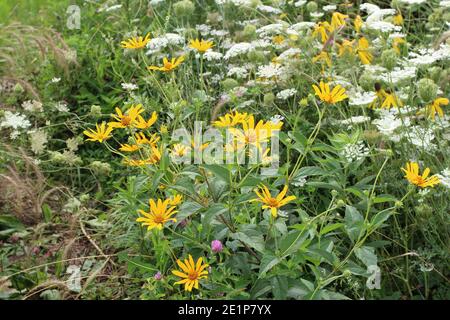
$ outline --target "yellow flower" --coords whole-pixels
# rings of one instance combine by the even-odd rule
[[[400,48],[401,45],[407,43],[405,42],[407,41],[400,37],[395,37],[393,40],[392,45],[394,50],[399,54],[401,53]]]
[[[394,25],[403,25],[403,23],[404,21],[402,16],[400,12],[399,15],[398,13],[395,17],[394,15],[393,21]]]
[[[135,139],[137,144],[140,145],[147,144],[153,147],[157,145],[155,144],[159,141],[159,137],[156,135],[158,134],[152,134],[154,135],[150,136],[150,139],[146,137],[144,133],[142,132],[140,132],[135,134]]]
[[[248,117],[247,113],[240,113],[236,110],[235,113],[229,113],[224,116],[219,117],[219,120],[213,121],[213,125],[217,127],[233,127],[245,121]]]
[[[202,53],[206,52],[208,50],[214,46],[212,41],[208,41],[196,39],[194,40],[190,40],[190,48],[196,49],[198,51]]]
[[[373,55],[370,53],[369,48],[369,43],[367,39],[363,37],[362,37],[358,40],[357,51],[358,55],[360,59],[363,64],[370,64],[373,58]]]
[[[150,212],[146,212],[142,210],[138,210],[143,217],[140,217],[135,220],[138,222],[142,222],[142,226],[147,226],[147,230],[152,230],[150,229],[156,228],[160,230],[163,228],[164,224],[170,221],[176,222],[176,219],[171,217],[176,213],[175,206],[171,206],[171,199],[167,199],[163,201],[159,199],[155,202],[152,198],[149,201],[150,208]]]
[[[125,128],[134,126],[136,124],[136,120],[137,118],[144,110],[141,104],[137,104],[139,105],[134,105],[130,107],[126,113],[122,113],[122,112],[119,108],[115,108],[116,114],[111,115],[116,121],[109,122],[108,125],[114,128]]]
[[[151,70],[156,70],[164,72],[169,72],[171,71],[180,65],[184,60],[184,56],[181,56],[176,59],[177,58],[173,58],[169,61],[165,56],[163,59],[163,65],[162,67],[154,66],[149,66],[148,69]]]
[[[382,91],[382,92],[384,96],[384,100],[382,104],[381,103],[381,108],[385,108],[389,109],[392,107],[399,107],[403,106],[403,105],[400,99],[398,99],[394,93],[391,93],[386,91]]]
[[[155,146],[151,146],[151,154],[145,159],[127,159],[129,158],[124,159],[124,164],[131,166],[139,166],[152,165],[159,162],[161,158],[161,155],[162,151]]]
[[[170,205],[175,206],[179,205],[183,199],[183,196],[181,195],[176,195],[170,198]]]
[[[150,34],[148,33],[144,38],[141,36],[137,37],[133,37],[125,41],[123,41],[122,40],[121,45],[123,48],[132,49],[140,49],[145,47],[150,40]]]
[[[348,98],[348,97],[345,93],[345,88],[341,87],[341,85],[338,85],[331,90],[329,84],[321,81],[319,85],[320,87],[313,85],[313,90],[314,88],[315,93],[320,99],[321,100],[330,104],[334,104]]]
[[[274,36],[272,39],[272,42],[275,44],[280,45],[284,42],[285,38],[281,35],[276,35],[278,36]]]
[[[193,138],[191,141],[191,148],[195,151],[193,152],[203,151],[207,146],[208,148],[209,142],[204,143],[200,145],[197,143],[196,145],[196,142]]]
[[[324,51],[321,51],[319,54],[314,57],[313,56],[312,62],[316,63],[317,61],[321,61],[325,62],[328,66],[329,67],[331,67],[332,64],[331,59],[328,53]]]
[[[342,42],[342,44],[336,43],[338,47],[338,55],[339,57],[345,55],[346,53],[351,54],[353,53],[353,46],[354,40],[350,41],[345,39]]]
[[[354,28],[357,33],[360,33],[361,29],[362,25],[363,27],[363,22],[360,16],[358,15],[357,15],[354,20]]]
[[[315,25],[312,35],[314,37],[320,36],[322,44],[323,43],[324,43],[328,40],[328,36],[329,37],[327,32],[330,32],[330,34],[333,30],[328,22],[319,22],[319,23]]]
[[[144,130],[149,128],[156,122],[158,117],[156,112],[153,112],[151,117],[147,122],[140,114],[138,117],[134,126],[139,129],[140,129]]]
[[[434,100],[433,103],[427,106],[427,110],[430,118],[431,117],[434,121],[436,113],[442,118],[443,116],[444,118],[444,113],[442,107],[440,106],[445,106],[449,104],[449,99],[440,97]]]
[[[96,124],[96,132],[92,129],[90,129],[83,131],[84,134],[90,138],[86,139],[88,141],[97,141],[101,143],[111,137],[111,133],[113,129],[112,127],[108,126],[106,126],[106,122],[102,122],[102,125]]]
[[[350,16],[342,14],[338,12],[334,12],[332,15],[331,23],[331,27],[334,31],[335,30],[342,26],[345,26],[345,19],[346,19]]]
[[[230,133],[232,133],[237,143],[237,148],[242,148],[248,145],[252,145],[259,148],[261,143],[266,142],[272,135],[272,131],[281,129],[283,122],[279,121],[279,122],[275,124],[269,121],[265,123],[262,119],[255,125],[254,115],[250,115],[246,120],[242,122],[242,130],[235,128],[230,128]]]
[[[172,270],[172,273],[177,276],[183,279],[174,283],[177,284],[184,284],[185,291],[192,291],[192,288],[199,289],[199,280],[202,279],[207,278],[208,273],[205,269],[210,265],[206,264],[203,264],[203,259],[201,256],[196,263],[190,254],[189,259],[185,259],[184,262],[178,259],[177,262],[178,265],[183,272],[176,270]]]
[[[191,148],[182,144],[178,143],[174,145],[171,152],[172,156],[179,157],[179,158],[183,157],[189,153],[187,152],[190,152]]]
[[[258,197],[257,199],[253,199],[250,201],[256,201],[265,204],[261,207],[264,209],[270,209],[273,217],[277,217],[279,208],[285,205],[289,202],[296,199],[296,196],[291,196],[285,197],[288,190],[288,186],[286,184],[283,189],[276,197],[272,197],[272,196],[268,188],[264,185],[261,185],[259,191],[255,189],[255,192]]]
[[[122,143],[119,149],[121,151],[128,152],[132,152],[136,151],[140,149],[140,146],[136,145],[132,145],[126,144],[122,145]]]
[[[406,164],[406,168],[401,168],[401,170],[405,172],[406,175],[404,176],[410,183],[422,188],[431,187],[440,183],[439,179],[436,175],[429,177],[430,169],[428,168],[425,169],[422,175],[419,174],[419,167],[418,163],[414,162],[410,162]]]

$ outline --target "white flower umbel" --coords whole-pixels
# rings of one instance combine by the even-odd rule
[[[0,128],[9,128],[15,130],[13,131],[18,131],[22,129],[28,129],[31,125],[30,121],[26,118],[26,116],[19,113],[14,113],[10,111],[5,111],[3,120],[0,123]]]
[[[269,79],[280,77],[283,73],[284,69],[281,65],[273,63],[268,64],[270,65],[258,66],[257,76],[262,78]]]
[[[224,59],[228,60],[228,59],[239,56],[240,55],[248,53],[248,52],[253,50],[253,45],[247,42],[241,42],[243,43],[238,43],[231,46],[225,54],[224,57]]]
[[[360,160],[364,158],[369,155],[369,148],[366,147],[363,141],[360,141],[354,144],[352,143],[345,145],[341,152],[341,156],[343,156],[349,163]]]
[[[442,185],[450,189],[450,170],[449,168],[445,168],[440,174],[437,174],[437,176],[439,179]]]
[[[287,89],[283,90],[278,93],[277,93],[276,97],[281,100],[286,100],[291,97],[295,95],[297,92],[297,90],[293,88],[289,89]]]
[[[138,86],[134,84],[130,83],[122,83],[121,85],[123,89],[129,91],[133,91],[138,89]]]
[[[360,106],[367,105],[371,103],[375,100],[376,96],[377,95],[373,92],[361,92],[357,91],[359,92],[350,93],[349,100],[349,105],[354,106]]]

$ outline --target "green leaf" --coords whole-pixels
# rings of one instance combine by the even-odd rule
[[[271,253],[264,254],[261,260],[260,267],[259,278],[263,277],[263,276],[281,261],[280,259]]]
[[[45,203],[42,206],[42,210],[44,218],[44,221],[48,223],[49,222],[51,222],[53,216],[51,208]]]
[[[372,266],[376,266],[378,261],[375,253],[375,249],[371,247],[365,246],[356,249],[355,252],[356,257],[363,262],[366,267]]]
[[[280,243],[280,247],[281,257],[284,257],[289,255],[295,252],[301,247],[303,243],[306,239],[308,235],[308,233],[301,230],[299,231],[294,231],[289,233],[281,239]]]
[[[224,205],[225,204],[217,203],[209,207],[203,215],[202,222],[203,226],[209,226],[215,217],[228,211],[228,207],[227,209]]]
[[[326,226],[320,230],[320,235],[323,235],[328,233],[339,228],[343,227],[345,225],[342,223],[336,223],[334,224],[330,224]]]
[[[345,221],[345,227],[348,234],[351,240],[354,241],[358,238],[358,236],[363,234],[364,224],[364,219],[357,209],[352,206],[346,206],[344,221]]]
[[[215,164],[205,165],[207,164],[201,166],[212,172],[215,176],[219,178],[223,181],[228,184],[230,183],[231,175],[229,170],[223,166]]]
[[[262,235],[255,232],[248,232],[248,231],[252,231],[247,229],[247,233],[239,232],[232,234],[232,237],[237,240],[241,241],[250,247],[260,252],[263,252],[265,246],[264,239]]]

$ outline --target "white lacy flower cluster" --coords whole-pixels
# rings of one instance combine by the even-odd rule
[[[344,146],[344,147],[341,152],[341,156],[342,156],[350,163],[356,161],[358,161],[368,156],[369,154],[369,148],[365,146],[364,142],[363,141],[359,141],[356,143],[350,143]]]
[[[26,117],[26,116],[19,113],[14,113],[10,111],[5,111],[4,116],[1,122],[0,123],[0,129],[6,128],[11,129],[12,129],[10,136],[11,139],[16,139],[20,134],[22,130],[25,130],[31,127],[31,123],[30,122]]]

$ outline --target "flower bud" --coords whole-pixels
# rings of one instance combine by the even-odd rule
[[[346,205],[345,202],[341,199],[337,201],[336,206],[339,207],[344,207]]]
[[[338,191],[334,189],[331,191],[331,193],[332,197],[336,197],[338,195]]]
[[[247,24],[244,28],[242,33],[243,37],[244,37],[248,40],[250,40],[256,38],[256,26],[255,26],[251,24]]]
[[[306,10],[311,13],[312,12],[316,12],[318,10],[318,6],[316,2],[312,1],[311,1],[306,4]]]
[[[253,50],[247,53],[247,57],[251,62],[256,63],[262,63],[266,62],[266,56],[262,51],[258,50]]]
[[[221,82],[222,86],[225,91],[229,91],[233,89],[234,88],[239,86],[239,83],[234,79],[230,78],[226,78]]]
[[[372,74],[368,72],[363,72],[359,79],[359,83],[362,88],[366,91],[373,91],[375,80]]]
[[[158,281],[162,279],[163,277],[160,271],[159,271],[154,275],[154,279]]]
[[[382,52],[381,57],[382,65],[389,70],[391,70],[396,66],[398,58],[397,52],[393,49],[389,49]]]
[[[265,94],[263,98],[263,103],[265,106],[269,106],[273,104],[275,100],[275,96],[272,92],[268,92],[270,93]]]
[[[173,7],[175,15],[179,17],[187,17],[191,16],[194,12],[195,11],[195,7],[194,3],[189,0],[183,0],[174,4]]]
[[[223,250],[223,246],[220,240],[213,240],[211,243],[211,248],[214,253],[218,253],[222,251]]]
[[[101,107],[97,105],[92,105],[90,109],[90,111],[89,115],[93,117],[100,117],[102,114]]]
[[[308,106],[308,99],[306,98],[302,98],[299,102],[299,106],[304,107]]]
[[[433,80],[425,78],[424,78],[419,81],[417,85],[418,87],[418,92],[421,99],[425,102],[430,102],[435,99],[437,95],[438,87],[434,82]]]
[[[15,93],[19,93],[19,94],[24,92],[25,91],[22,85],[18,83],[16,83],[13,89],[13,90]]]

